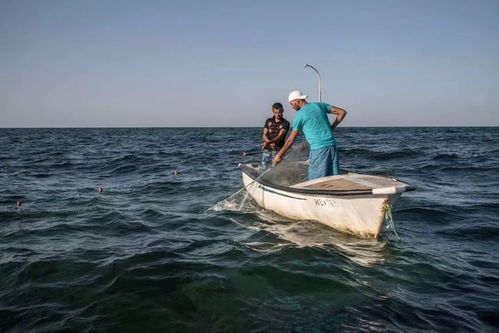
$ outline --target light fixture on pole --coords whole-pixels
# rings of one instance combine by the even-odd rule
[[[308,67],[312,69],[316,73],[318,81],[318,101],[321,102],[321,82],[320,75],[317,69],[311,65],[309,64],[305,64],[304,67],[306,68]]]

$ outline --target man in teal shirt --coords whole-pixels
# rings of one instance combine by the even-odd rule
[[[276,155],[273,163],[278,164],[286,152],[293,144],[299,132],[303,131],[304,135],[310,146],[309,165],[308,175],[310,180],[331,175],[339,175],[339,156],[333,131],[336,127],[345,117],[347,113],[344,109],[324,103],[309,103],[305,100],[308,96],[303,94],[299,91],[292,91],[289,96],[288,99],[292,108],[298,112],[293,121],[292,126],[292,131],[283,147]],[[337,115],[335,121],[331,125],[328,118],[329,113]]]

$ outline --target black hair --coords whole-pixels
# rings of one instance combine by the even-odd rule
[[[277,102],[272,105],[272,109],[278,109],[283,110],[283,105],[281,103]]]

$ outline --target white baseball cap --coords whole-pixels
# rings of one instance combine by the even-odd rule
[[[295,90],[290,93],[288,97],[288,101],[290,102],[296,99],[305,99],[309,96],[307,95],[303,95],[301,91]]]

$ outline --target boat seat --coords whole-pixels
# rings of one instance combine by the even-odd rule
[[[327,180],[317,183],[301,186],[300,187],[309,189],[332,190],[368,190],[373,188],[368,186],[357,183],[353,181],[342,178],[338,179],[331,179]]]
[[[368,175],[363,175],[352,173],[338,176],[331,176],[321,179],[316,179],[308,181],[295,185],[294,187],[323,190],[343,190],[347,191],[356,190],[367,190],[391,187],[396,187],[405,186],[406,184],[400,182],[395,179],[380,176]]]

